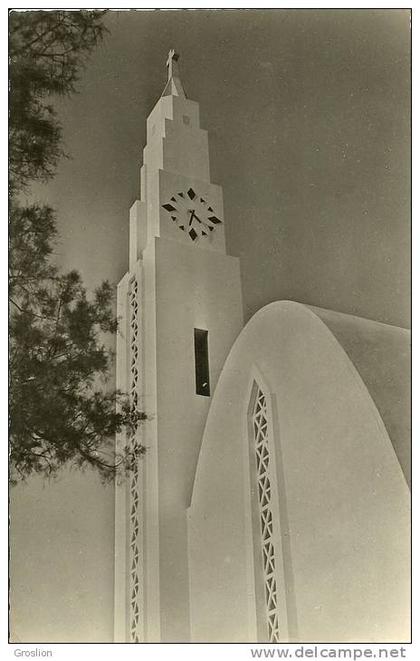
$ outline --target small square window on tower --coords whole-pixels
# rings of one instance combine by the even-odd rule
[[[183,115],[183,121],[185,125],[190,125],[190,117],[186,115]]]
[[[209,368],[208,347],[208,331],[194,328],[195,369],[196,381],[196,394],[204,396],[210,396]]]

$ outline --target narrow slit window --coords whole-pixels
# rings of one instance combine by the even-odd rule
[[[195,368],[196,380],[196,394],[206,396],[210,396],[209,366],[208,349],[208,330],[194,329]]]

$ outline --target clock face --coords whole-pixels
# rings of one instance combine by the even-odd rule
[[[191,188],[187,192],[182,191],[174,194],[168,203],[161,205],[169,214],[173,222],[182,230],[187,233],[194,242],[205,236],[209,236],[214,230],[216,226],[222,222],[215,214],[213,209],[204,198],[199,195]]]

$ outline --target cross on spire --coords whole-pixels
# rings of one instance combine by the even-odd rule
[[[177,62],[179,58],[179,54],[173,49],[172,48],[169,52],[167,62],[166,60],[166,65],[168,69],[168,80],[170,80],[175,74],[175,76],[179,75],[178,72]]]
[[[168,69],[168,79],[166,85],[162,94],[162,96],[171,96],[169,95],[179,96],[186,98],[185,92],[183,88],[178,67],[178,60],[180,56],[174,49],[171,49],[168,54],[166,65]]]

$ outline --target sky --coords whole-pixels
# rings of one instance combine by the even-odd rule
[[[56,208],[60,235],[56,258],[64,269],[78,268],[90,289],[106,278],[116,284],[128,268],[128,210],[139,194],[139,178],[146,119],[165,86],[167,53],[171,47],[179,50],[181,75],[187,96],[200,103],[201,126],[209,131],[211,180],[223,186],[227,253],[240,257],[245,319],[272,300],[289,299],[404,327],[410,325],[410,16],[407,10],[290,10],[196,11],[110,12],[105,21],[110,32],[92,56],[80,80],[78,94],[57,103],[69,159],[63,160],[52,183],[32,189],[35,196]],[[83,636],[86,641],[111,637],[113,489],[104,489],[95,478],[66,473],[51,487],[36,479],[12,492],[12,568],[15,573],[14,626],[19,640]]]
[[[93,286],[104,277],[116,283],[127,269],[129,206],[139,195],[139,170],[145,138],[145,120],[165,86],[167,53],[172,46],[180,52],[181,75],[188,97],[200,103],[201,125],[209,131],[212,182],[223,185],[228,252],[240,257],[246,320],[265,303],[285,298],[353,314],[404,327],[409,327],[409,214],[410,120],[409,11],[399,10],[338,10],[186,11],[110,12],[106,21],[110,33],[93,55],[79,84],[79,94],[63,100],[59,106],[69,160],[61,162],[57,176],[47,188],[36,192],[58,209],[61,240],[58,257],[66,268],[78,267],[88,284]]]

